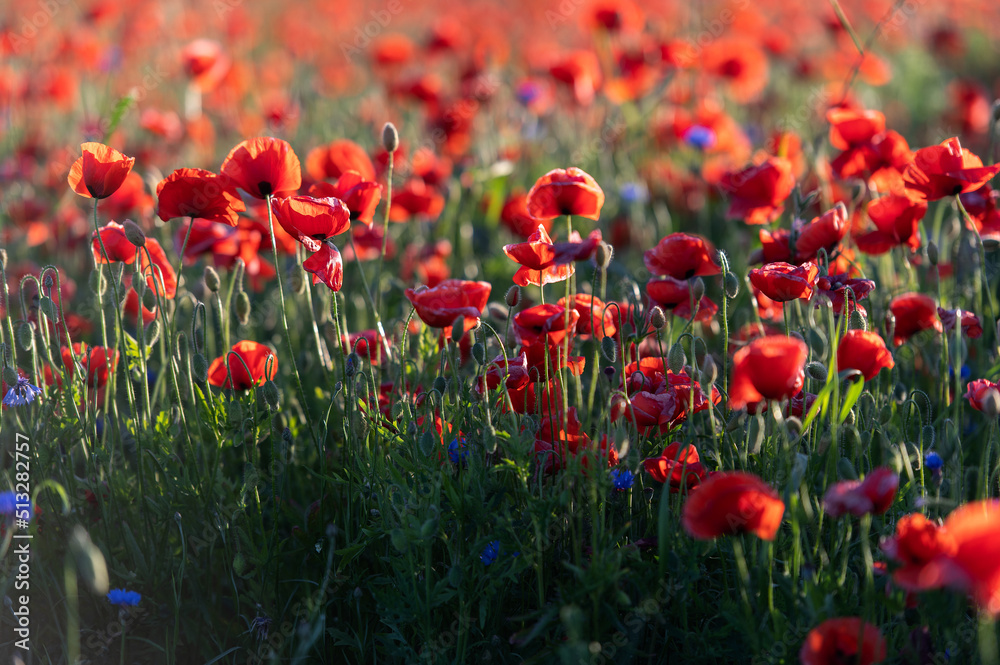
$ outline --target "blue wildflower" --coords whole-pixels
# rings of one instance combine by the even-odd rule
[[[698,125],[694,125],[687,130],[683,135],[683,139],[687,144],[700,150],[706,150],[712,148],[716,143],[716,135],[714,131],[707,127]]]
[[[451,441],[448,447],[448,452],[451,462],[457,465],[463,462],[467,459],[469,452],[466,448],[464,438],[460,440],[457,438]]]
[[[30,501],[21,502],[19,507],[15,492],[11,491],[0,492],[0,515],[16,516],[22,519],[31,520],[32,512]]]
[[[532,81],[526,81],[517,86],[516,95],[518,99],[522,104],[526,105],[538,98],[541,95],[542,91],[540,84]]]
[[[621,491],[623,491],[629,488],[633,485],[635,477],[634,473],[627,469],[612,469],[610,473],[613,483],[614,489]]]
[[[931,451],[926,454],[924,462],[927,469],[933,471],[939,471],[943,466],[943,460],[939,454],[933,451]]]
[[[500,541],[496,540],[489,543],[480,555],[480,559],[484,565],[488,566],[495,562],[498,557],[500,548]]]
[[[26,377],[19,376],[17,383],[10,388],[3,400],[5,406],[11,407],[27,405],[35,400],[37,396],[41,394],[42,390],[31,384]]]
[[[640,182],[629,182],[622,185],[620,189],[621,198],[627,203],[642,202],[648,200],[648,190],[644,184]]]
[[[107,597],[109,601],[112,605],[127,606],[134,606],[138,605],[141,599],[141,594],[134,591],[128,591],[124,589],[113,589],[108,592]]]

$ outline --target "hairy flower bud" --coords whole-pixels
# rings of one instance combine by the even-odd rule
[[[204,355],[200,353],[195,353],[192,358],[192,368],[194,380],[200,383],[204,383],[207,381],[208,373],[208,363]]]
[[[294,293],[300,295],[305,292],[306,284],[304,271],[300,265],[296,265],[292,270],[291,279],[291,283]]]
[[[217,293],[221,286],[221,281],[218,273],[213,266],[206,266],[204,272],[203,276],[206,287],[213,293]]]
[[[520,301],[520,286],[514,285],[507,290],[505,297],[505,301],[508,306],[512,308],[517,306]]]
[[[659,330],[663,328],[666,324],[666,317],[661,307],[657,305],[650,310],[650,324],[654,329]]]
[[[124,233],[128,241],[136,247],[139,248],[144,247],[146,243],[146,238],[145,234],[139,226],[132,220],[126,219],[123,224]]]
[[[671,371],[676,374],[682,371],[687,360],[682,346],[679,342],[675,342],[671,347],[668,353],[668,366]]]
[[[393,153],[399,148],[399,137],[397,129],[393,123],[388,122],[383,126],[382,135],[382,142],[383,146],[388,153]]]
[[[696,309],[698,307],[705,292],[705,283],[701,277],[696,277],[691,283],[690,289]]]
[[[266,402],[271,409],[277,409],[279,401],[279,391],[275,383],[270,380],[266,380],[262,386],[261,391]]]
[[[235,310],[238,320],[241,325],[248,325],[251,308],[249,297],[246,293],[242,291],[237,294],[235,305]]]
[[[806,374],[812,379],[820,382],[824,382],[827,380],[828,372],[827,367],[820,362],[809,362],[806,368]]]
[[[736,298],[739,293],[740,285],[739,280],[735,274],[731,272],[726,272],[724,280],[724,285],[726,296],[731,299]]]
[[[618,344],[612,337],[604,337],[601,341],[601,352],[602,354],[608,362],[613,363],[617,361],[618,357]]]
[[[597,245],[595,253],[595,260],[598,268],[607,268],[613,257],[613,247],[607,243],[602,241]]]

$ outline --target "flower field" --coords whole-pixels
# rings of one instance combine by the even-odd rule
[[[272,2],[125,3],[114,0],[42,0],[0,7],[0,481],[0,662],[24,664],[511,663],[1000,665],[1000,196],[994,188],[1000,108],[1000,7],[972,0],[831,0],[827,3],[656,0]]]

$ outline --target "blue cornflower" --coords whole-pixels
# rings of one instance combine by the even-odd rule
[[[15,492],[11,491],[0,492],[0,515],[16,515],[24,519],[30,520],[33,513],[30,502],[22,503],[20,513],[18,510],[18,504]]]
[[[488,566],[495,562],[498,557],[500,548],[500,541],[496,540],[489,543],[479,556],[484,565]]]
[[[532,81],[526,81],[517,86],[516,95],[518,99],[522,104],[526,105],[538,98],[543,93],[539,83]]]
[[[107,597],[110,603],[114,605],[125,606],[134,606],[138,605],[141,599],[141,594],[134,591],[128,591],[124,589],[113,589],[108,592]]]
[[[456,438],[451,441],[448,447],[448,452],[451,462],[457,465],[465,461],[469,453],[465,446],[465,440]]]
[[[687,130],[683,135],[683,139],[687,144],[700,150],[706,150],[712,148],[716,143],[716,133],[710,128],[698,125],[694,125]]]
[[[32,385],[26,377],[19,376],[17,383],[10,388],[3,400],[3,404],[9,407],[22,406],[33,402],[42,391],[37,387]]]
[[[629,488],[633,485],[635,477],[634,473],[627,469],[612,469],[610,473],[613,483],[614,489],[621,491],[623,491]]]
[[[929,451],[925,456],[924,464],[927,469],[931,471],[939,471],[943,466],[943,460],[939,454],[933,451]]]
[[[649,195],[647,187],[642,182],[629,182],[622,185],[620,189],[620,194],[622,198],[626,203],[643,202],[647,200]]]

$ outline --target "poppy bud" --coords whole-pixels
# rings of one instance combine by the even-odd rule
[[[605,268],[609,265],[613,255],[613,247],[607,243],[602,241],[597,245],[595,253],[595,258],[598,268]]]
[[[277,409],[279,400],[279,392],[275,383],[270,380],[266,380],[261,389],[264,399],[271,409]]]
[[[650,324],[654,329],[659,330],[663,328],[666,324],[666,318],[662,308],[657,305],[652,308],[650,312]]]
[[[303,294],[305,291],[306,283],[305,285],[304,271],[300,265],[296,265],[292,270],[291,281],[292,288],[295,293],[299,295]]]
[[[691,281],[691,293],[696,307],[697,307],[705,293],[705,285],[703,280],[700,276]]]
[[[458,316],[452,324],[451,336],[451,340],[456,343],[459,343],[465,334],[465,316]]]
[[[785,420],[785,426],[787,431],[790,436],[796,436],[802,431],[802,421],[798,417],[792,416]]]
[[[397,129],[392,122],[388,122],[383,126],[382,137],[382,144],[386,151],[393,154],[399,147],[399,137]]]
[[[933,266],[937,266],[939,261],[939,251],[937,245],[934,241],[930,241],[927,246],[927,254],[929,263]]]
[[[221,284],[220,278],[216,270],[211,266],[206,266],[204,272],[203,276],[206,287],[213,293],[217,293],[219,291]]]
[[[850,460],[845,457],[841,457],[837,464],[838,475],[844,480],[857,480],[858,476],[853,464]]]
[[[234,400],[228,404],[228,419],[230,424],[238,426],[242,423],[243,417],[243,411],[242,407],[238,401]]]
[[[820,382],[824,382],[827,380],[828,372],[826,367],[822,363],[813,361],[807,364],[806,369],[806,373],[810,378]]]
[[[437,376],[433,383],[433,388],[443,395],[447,389],[447,380],[442,376]]]
[[[3,369],[2,377],[3,375],[3,380],[8,386],[12,386],[17,384],[19,379],[18,373],[13,367],[7,366]]]
[[[57,320],[57,310],[54,302],[47,296],[42,296],[39,301],[39,309],[49,318],[53,320]]]
[[[200,353],[195,353],[192,359],[192,364],[193,378],[200,383],[204,383],[207,381],[208,373],[208,363],[204,355]]]
[[[435,447],[435,438],[431,431],[425,431],[421,436],[419,440],[419,447],[421,452],[425,457],[429,457],[433,454]]]
[[[485,346],[481,342],[477,342],[472,349],[472,354],[477,363],[481,365],[486,364],[486,355]]]
[[[34,339],[34,331],[30,322],[21,320],[18,323],[16,330],[16,337],[18,344],[23,351],[30,351],[33,345]],[[7,385],[11,385],[9,381]]]
[[[686,356],[680,342],[675,342],[669,350],[667,359],[669,370],[676,374],[682,371],[686,362]]]
[[[867,320],[861,315],[860,311],[852,311],[850,317],[850,323],[849,330],[858,330],[867,331]]]
[[[157,342],[161,333],[161,324],[159,318],[155,318],[150,324],[146,330],[144,341],[147,347],[150,347]]]
[[[235,309],[238,321],[242,325],[248,325],[251,308],[249,297],[244,291],[240,291],[237,296],[235,305]]]
[[[507,290],[505,297],[505,301],[508,306],[512,308],[517,306],[520,301],[520,289],[518,285],[513,285]]]
[[[856,414],[854,409],[852,409],[847,412],[845,419],[845,423],[848,425],[853,425],[856,421]]]
[[[739,292],[739,280],[735,274],[731,272],[726,272],[724,279],[724,286],[727,297],[731,299],[736,298]]]
[[[123,224],[124,233],[128,241],[136,247],[139,248],[144,247],[146,243],[146,236],[140,227],[132,220],[126,219]]]
[[[894,389],[893,396],[897,404],[901,405],[907,400],[908,396],[908,392],[905,386],[901,383],[897,383]]]
[[[616,362],[618,357],[618,346],[615,340],[610,337],[604,337],[601,342],[601,351],[606,360],[611,363]]]
[[[104,278],[102,269],[98,269],[91,272],[89,278],[89,286],[92,292],[100,297],[104,296],[107,290],[107,280]]]
[[[494,319],[500,321],[504,321],[508,318],[509,314],[508,310],[503,306],[497,303],[490,303],[487,308],[489,316]]]

